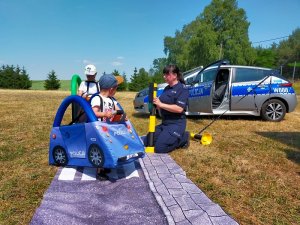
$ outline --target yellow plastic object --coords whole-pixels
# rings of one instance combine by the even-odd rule
[[[196,134],[191,132],[190,134],[191,138],[200,140],[200,143],[203,145],[209,145],[212,141],[212,135],[206,132],[202,135],[200,134]]]
[[[194,138],[195,134],[196,133],[190,132],[190,137],[193,138]]]
[[[207,145],[211,144],[212,140],[212,135],[208,133],[204,133],[202,136],[201,140],[200,141],[201,144],[203,145]]]
[[[149,120],[149,132],[155,132],[156,118],[156,116],[154,115],[150,115]]]
[[[145,148],[145,152],[148,153],[154,153],[155,152],[154,147],[151,147],[149,146]]]

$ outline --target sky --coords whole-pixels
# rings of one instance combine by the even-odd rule
[[[129,81],[135,67],[139,69],[144,67],[148,72],[155,58],[165,57],[163,41],[165,36],[174,36],[176,30],[181,30],[184,25],[188,24],[201,14],[206,6],[210,4],[211,0],[0,0],[0,65],[18,65],[25,68],[31,80],[45,80],[50,71],[54,70],[59,80],[70,80],[73,74],[78,74],[84,79],[84,67],[88,64],[94,64],[97,68],[99,78],[103,72],[110,73],[115,70],[126,74]],[[260,45],[264,47],[270,46],[273,42],[278,43],[284,39],[265,42],[259,42],[291,35],[296,28],[300,28],[300,0],[238,0],[238,7],[245,10],[248,22],[250,22],[249,37],[254,46]]]

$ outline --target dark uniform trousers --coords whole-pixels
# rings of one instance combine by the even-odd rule
[[[186,143],[188,138],[189,138],[187,133],[185,131],[186,125],[186,121],[185,116],[182,116],[182,118],[176,119],[163,119],[162,123],[160,125],[156,126],[154,137],[154,144],[155,152],[158,153],[167,153],[172,151],[177,148],[181,147]],[[148,140],[147,136],[144,140],[144,145],[148,147]]]

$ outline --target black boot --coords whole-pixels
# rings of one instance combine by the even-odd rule
[[[190,143],[190,132],[186,131],[183,136],[183,138],[178,148],[188,149],[187,148],[189,147]]]

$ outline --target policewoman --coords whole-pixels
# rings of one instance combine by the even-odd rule
[[[162,118],[162,123],[156,127],[154,137],[154,144],[155,152],[160,153],[166,153],[171,151],[177,148],[187,148],[189,144],[189,132],[185,132],[186,126],[186,119],[185,112],[188,102],[189,91],[185,84],[183,77],[179,69],[176,65],[167,65],[163,70],[163,75],[166,83],[168,83],[160,97],[153,100],[153,104],[160,110]],[[147,138],[145,138],[144,141],[145,146],[147,146]]]

